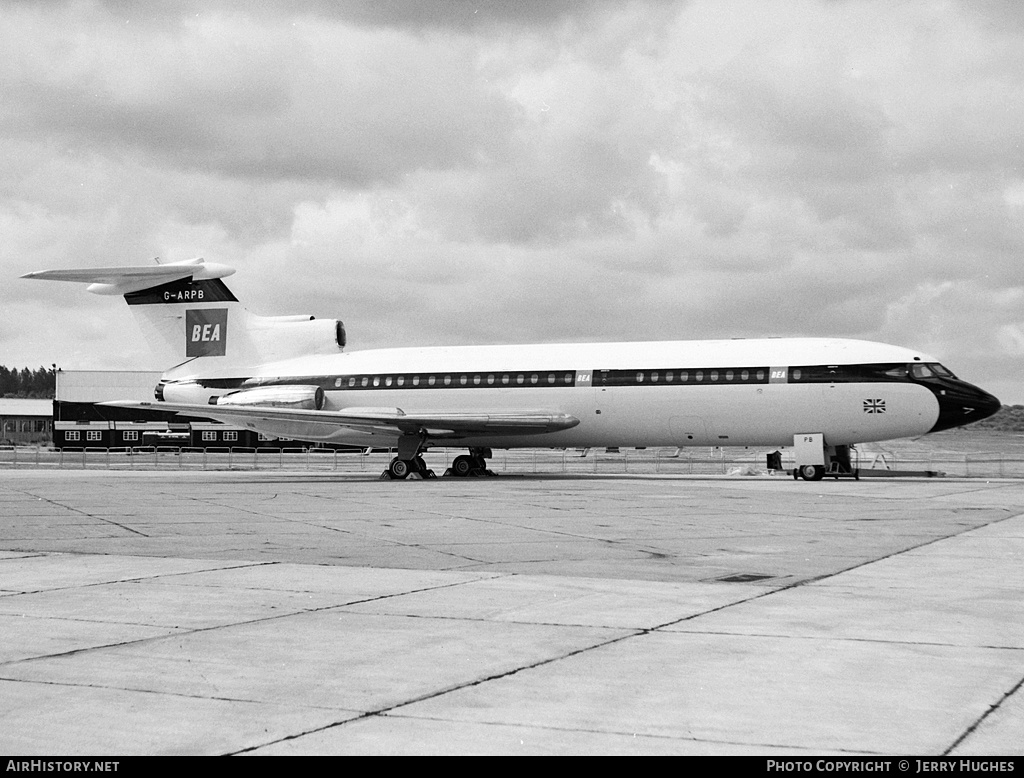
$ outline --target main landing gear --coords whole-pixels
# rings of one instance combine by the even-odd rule
[[[450,467],[445,471],[444,476],[466,477],[483,476],[494,476],[495,474],[486,467],[486,460],[492,456],[490,448],[470,448],[470,455],[461,455],[455,458]]]
[[[434,471],[428,468],[422,455],[426,435],[422,433],[418,435],[404,434],[399,440],[397,455],[381,475],[381,479],[404,480],[410,477],[425,479],[436,478]],[[443,475],[447,476],[464,477],[494,475],[486,466],[486,460],[492,456],[490,448],[470,448],[470,454],[456,457]]]
[[[421,430],[416,434],[408,433],[401,436],[398,441],[397,455],[390,463],[388,467],[381,475],[381,479],[403,480],[411,476],[422,479],[436,478],[436,474],[428,468],[421,454],[427,436],[425,430]]]
[[[402,459],[398,457],[394,458],[389,465],[387,470],[382,474],[381,478],[389,478],[393,480],[403,480],[414,474],[424,479],[435,478],[437,477],[433,470],[428,468],[422,456],[417,455],[410,459]]]

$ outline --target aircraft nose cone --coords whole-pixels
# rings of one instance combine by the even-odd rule
[[[964,382],[944,382],[943,386],[935,393],[939,404],[939,417],[931,431],[934,432],[965,425],[990,417],[1000,410],[1001,404],[998,398],[979,388]]]

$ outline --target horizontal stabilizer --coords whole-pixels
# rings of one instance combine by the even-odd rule
[[[91,284],[87,291],[104,295],[123,295],[155,287],[178,280],[191,277],[195,280],[209,280],[229,276],[235,272],[233,268],[217,263],[207,263],[202,257],[180,262],[140,266],[83,268],[36,271],[23,275],[23,279],[60,281]]]

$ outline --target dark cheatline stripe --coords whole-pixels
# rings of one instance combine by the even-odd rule
[[[834,383],[919,383],[927,385],[944,381],[937,377],[921,380],[911,377],[907,363],[874,363],[851,365],[818,365],[774,368],[766,366],[604,369],[588,371],[552,370],[396,373],[278,377],[248,380],[246,386],[298,384],[319,386],[326,391],[449,389],[612,387],[639,386],[649,387],[666,386],[755,385],[778,382],[795,384]]]

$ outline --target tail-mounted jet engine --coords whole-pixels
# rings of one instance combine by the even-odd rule
[[[262,361],[270,361],[311,354],[325,354],[344,349],[347,344],[346,330],[342,321],[333,319],[318,319],[313,316],[278,316],[270,317],[250,316],[243,326],[262,352]]]

